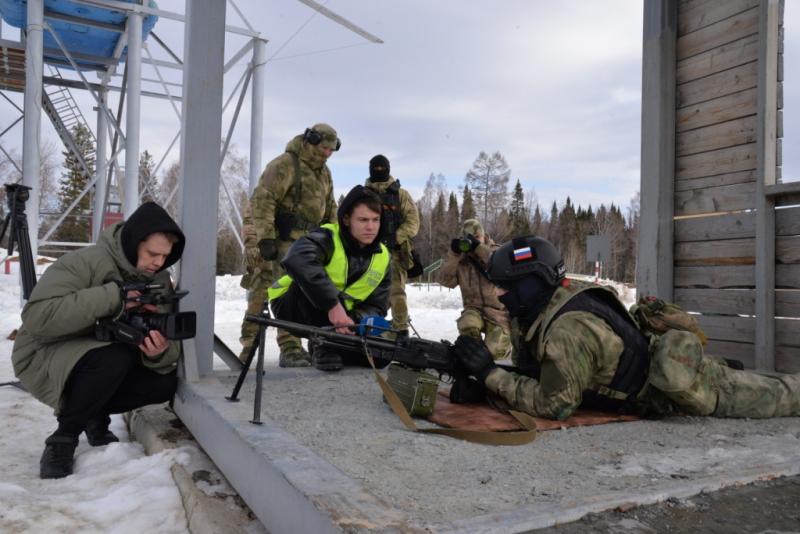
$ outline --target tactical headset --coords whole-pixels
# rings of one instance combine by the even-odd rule
[[[320,133],[313,129],[307,128],[303,135],[303,141],[315,146],[319,145],[322,141],[323,137]],[[333,151],[339,151],[341,145],[341,141],[338,137],[336,140],[336,146]]]

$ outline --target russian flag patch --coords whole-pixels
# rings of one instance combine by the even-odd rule
[[[526,246],[527,247],[519,248],[514,250],[514,261],[520,261],[533,258],[533,254],[530,247]]]

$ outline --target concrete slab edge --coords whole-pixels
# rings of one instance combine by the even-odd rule
[[[175,411],[212,460],[268,530],[273,533],[290,532],[410,532],[415,530],[402,511],[393,508],[370,492],[359,482],[352,479],[311,450],[301,445],[295,438],[267,418],[262,425],[251,424],[252,406],[227,401],[228,388],[211,375],[196,382],[180,382],[174,405]]]
[[[663,502],[669,498],[687,498],[705,492],[713,492],[729,486],[742,485],[758,481],[800,474],[800,462],[793,461],[775,464],[759,466],[740,470],[734,473],[712,476],[690,481],[671,481],[656,489],[643,491],[637,494],[621,491],[611,492],[584,499],[563,502],[556,505],[538,506],[534,505],[503,513],[488,514],[447,523],[426,525],[427,530],[444,533],[451,533],[468,531],[472,533],[509,533],[522,532],[564,524],[577,520],[590,513],[597,513],[621,507],[626,508]]]

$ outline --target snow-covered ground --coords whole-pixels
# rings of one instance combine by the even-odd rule
[[[191,454],[186,447],[164,451],[147,457],[141,445],[130,441],[121,416],[113,416],[112,429],[122,441],[103,447],[91,448],[83,436],[76,452],[75,474],[62,480],[39,480],[39,462],[44,440],[56,427],[51,409],[16,387],[2,386],[0,390],[0,455],[3,459],[4,474],[0,483],[0,532],[105,532],[126,533],[155,532],[164,533],[187,532],[186,520],[178,491],[171,476],[170,467],[175,463],[186,464]],[[433,286],[408,286],[409,306],[414,327],[422,337],[434,339],[454,339],[457,334],[455,323],[461,308],[460,291]],[[15,263],[11,275],[0,274],[0,383],[14,381],[10,357],[13,343],[5,337],[20,324],[20,292]],[[245,292],[239,286],[239,277],[224,276],[217,278],[216,331],[236,353],[240,350],[238,336],[245,303]],[[634,293],[620,284],[614,284],[629,305]],[[277,348],[272,340],[268,345],[267,359],[277,361]],[[216,359],[215,367],[224,368],[224,363]]]

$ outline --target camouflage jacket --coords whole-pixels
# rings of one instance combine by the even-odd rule
[[[413,260],[411,255],[412,245],[412,240],[418,233],[420,224],[419,213],[417,207],[408,191],[401,187],[399,191],[401,216],[403,220],[397,230],[395,238],[399,249],[392,250],[393,260],[406,270],[411,268],[413,264]],[[369,188],[381,195],[397,180],[391,176],[384,182],[375,182],[368,178],[365,183],[365,187]]]
[[[592,284],[570,281],[570,286],[557,288],[550,302],[527,331],[523,339],[518,340],[521,348],[529,351],[539,361],[541,372],[539,380],[500,369],[493,370],[486,379],[486,387],[509,403],[512,408],[535,416],[561,420],[568,418],[580,404],[586,390],[615,396],[607,387],[612,381],[624,347],[623,341],[604,320],[588,312],[580,311],[570,311],[553,319],[562,306],[580,292],[590,290],[609,292],[616,296],[611,290]]]
[[[488,279],[485,273],[486,264],[491,253],[499,247],[489,239],[486,244],[479,245],[474,252],[457,254],[450,250],[440,272],[440,283],[444,286],[450,288],[460,287],[464,309],[470,308],[478,311],[484,319],[510,331],[510,319],[507,309],[498,299],[495,291],[495,287]]]
[[[249,218],[246,209],[243,225],[246,247],[253,247],[263,239],[277,239],[276,216],[279,212],[292,212],[309,226],[305,229],[293,228],[291,232],[291,241],[296,239],[323,223],[336,221],[336,204],[333,193],[333,185],[330,171],[327,166],[314,152],[314,148],[302,142],[302,136],[298,135],[287,144],[285,153],[272,160],[266,167],[250,199]]]

